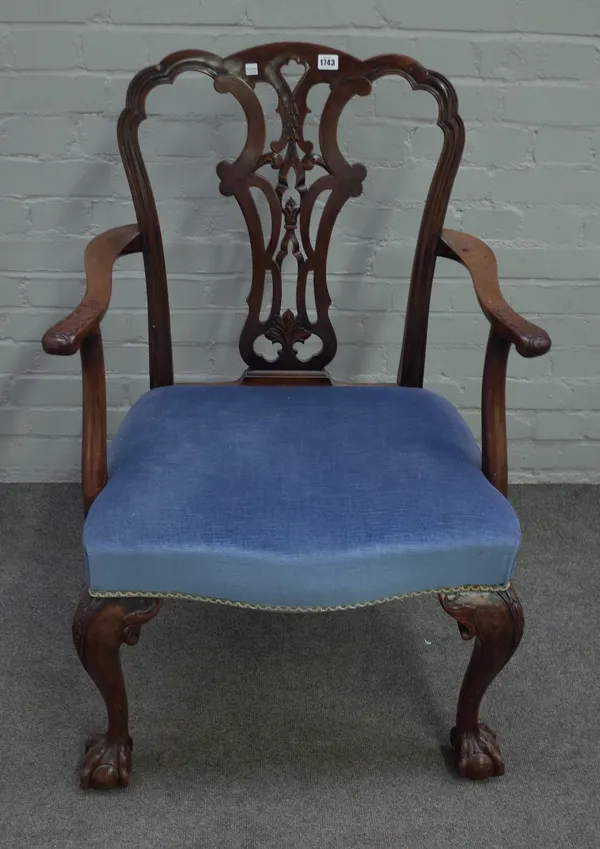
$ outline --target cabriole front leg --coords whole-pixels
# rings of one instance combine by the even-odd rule
[[[88,740],[80,775],[80,786],[84,789],[109,789],[128,786],[132,765],[132,750],[133,742],[128,730],[128,708],[126,691],[119,653],[122,642],[132,646],[138,642],[141,625],[155,617],[161,607],[161,599],[109,599],[93,598],[84,590],[75,614],[73,625],[73,639],[82,664],[96,685],[105,702],[108,716],[108,726],[106,734],[96,735]]]
[[[451,733],[454,757],[460,776],[474,779],[483,779],[504,774],[504,762],[494,732],[479,721],[479,707],[485,692],[496,676],[508,662],[520,643],[524,626],[523,610],[515,590],[511,587],[505,590],[476,593],[454,593],[440,596],[440,602],[444,610],[458,622],[461,637],[466,640],[475,639],[473,651],[459,695],[456,724]]]

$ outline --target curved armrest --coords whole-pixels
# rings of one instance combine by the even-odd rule
[[[490,247],[476,237],[453,230],[443,230],[438,247],[438,255],[455,260],[465,266],[470,273],[478,300],[482,309],[498,336],[514,344],[517,351],[524,357],[536,357],[544,354],[551,348],[551,339],[545,331],[516,313],[505,300],[501,292],[498,280],[496,257]]]
[[[127,225],[107,231],[96,237],[87,245],[84,255],[84,264],[86,276],[86,290],[82,301],[71,314],[53,326],[43,336],[42,345],[45,353],[57,355],[72,355],[78,351],[84,339],[98,326],[109,306],[112,287],[112,269],[116,259],[122,255],[141,251],[141,236],[137,225]]]

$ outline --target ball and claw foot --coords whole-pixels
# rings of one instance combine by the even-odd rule
[[[494,731],[484,724],[479,724],[476,730],[467,730],[459,733],[455,727],[451,732],[451,741],[453,748],[455,762],[460,776],[475,780],[484,780],[491,777],[504,775],[504,761]]]
[[[106,734],[100,734],[89,738],[86,743],[83,763],[80,773],[80,788],[85,789],[107,790],[128,786],[132,768],[132,751],[133,743],[130,736],[126,743],[118,742],[108,744]]]

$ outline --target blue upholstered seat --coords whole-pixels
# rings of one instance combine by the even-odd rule
[[[91,593],[187,594],[264,606],[306,607],[350,605],[412,592],[462,586],[503,585],[511,578],[520,535],[517,519],[507,500],[482,476],[479,449],[463,419],[448,401],[426,390],[389,386],[343,387],[174,386],[151,390],[133,405],[112,444],[107,485],[94,502],[85,523],[84,542]]]

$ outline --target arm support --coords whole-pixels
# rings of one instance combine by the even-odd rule
[[[84,339],[97,328],[108,308],[112,289],[112,269],[116,260],[122,255],[141,251],[141,238],[137,225],[126,225],[108,231],[96,237],[87,245],[84,255],[84,264],[86,276],[86,291],[80,304],[70,315],[53,326],[44,334],[42,345],[45,353],[57,355],[72,355],[79,350]]]
[[[86,514],[97,495],[103,488],[107,479],[107,440],[106,387],[102,340],[99,325],[109,305],[112,286],[112,268],[117,258],[124,254],[141,251],[141,239],[137,225],[128,225],[108,231],[92,240],[85,250],[84,259],[87,285],[83,299],[78,307],[66,318],[56,324],[45,333],[41,344],[47,354],[71,355],[80,350],[82,369],[83,397],[82,468],[82,481],[84,508]]]
[[[85,516],[96,497],[106,484],[107,478],[107,431],[106,386],[102,339],[99,327],[84,338],[80,349],[82,368],[83,400],[82,419],[82,490]]]
[[[535,357],[545,354],[550,348],[551,342],[547,333],[515,312],[503,298],[498,281],[496,258],[492,250],[482,241],[470,235],[451,230],[443,230],[438,247],[438,255],[455,260],[465,266],[470,273],[478,300],[483,311],[498,336],[515,345],[516,350],[524,357]]]
[[[460,262],[470,273],[479,303],[491,326],[486,350],[482,389],[482,471],[490,482],[503,494],[507,495],[508,477],[505,395],[507,362],[511,343],[523,357],[536,357],[544,354],[550,349],[551,341],[546,332],[517,314],[503,298],[498,282],[497,265],[493,251],[484,243],[475,237],[452,230],[443,230],[437,254]]]
[[[505,396],[507,364],[511,343],[501,336],[491,327],[486,350],[482,386],[482,470],[487,479],[506,497],[508,489],[508,470]]]

